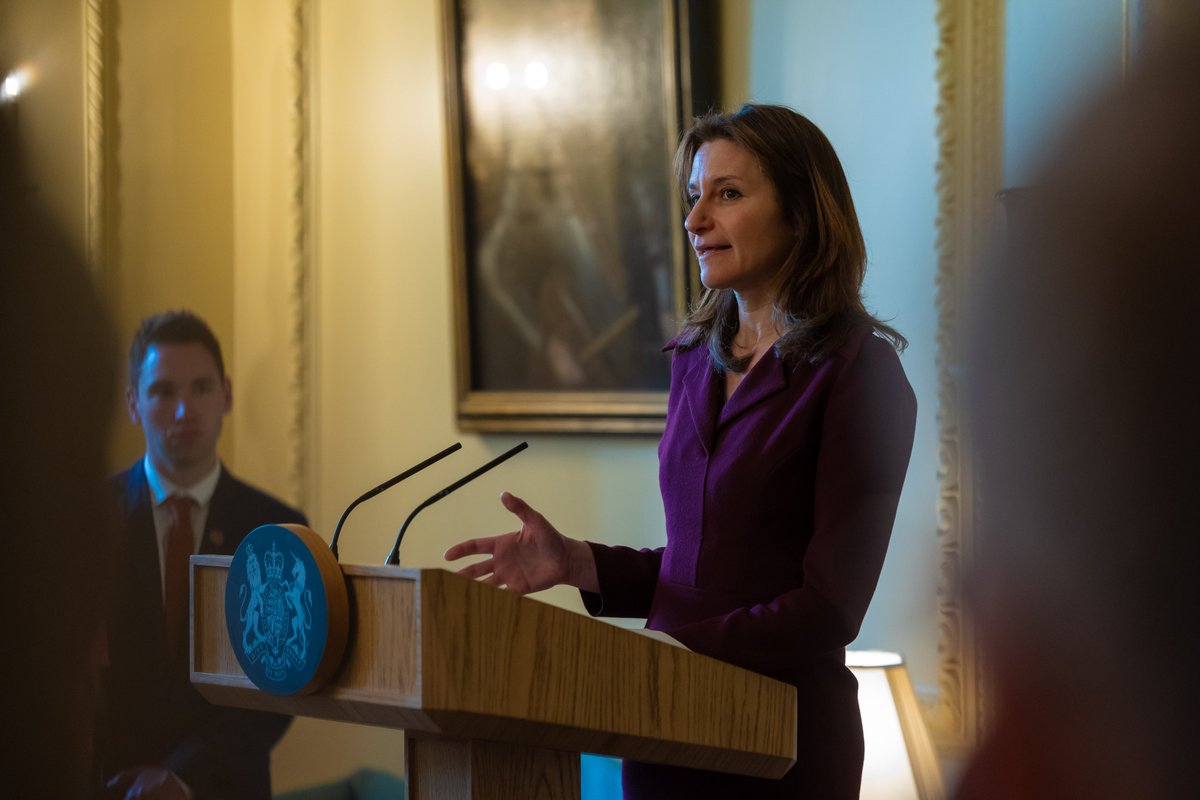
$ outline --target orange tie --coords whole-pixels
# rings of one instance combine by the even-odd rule
[[[188,560],[194,549],[194,535],[192,523],[192,508],[195,500],[186,496],[176,495],[167,499],[164,504],[170,513],[171,518],[166,537],[164,568],[165,591],[164,598],[167,650],[171,660],[177,659],[187,649],[188,594]]]

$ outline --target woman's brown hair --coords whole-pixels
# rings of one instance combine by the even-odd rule
[[[866,267],[866,248],[843,169],[831,144],[821,131],[805,117],[783,106],[748,104],[732,114],[711,113],[698,118],[683,136],[674,158],[673,170],[685,205],[689,205],[688,184],[695,155],[704,144],[721,138],[732,142],[752,153],[775,188],[784,218],[795,232],[795,242],[782,268],[773,315],[783,332],[775,346],[778,355],[786,360],[816,362],[828,357],[843,343],[854,326],[869,325],[901,352],[908,343],[898,331],[868,313],[860,295]],[[749,358],[733,356],[733,340],[738,328],[737,305],[732,289],[704,290],[685,317],[678,343],[688,347],[705,341],[718,371],[745,371]]]

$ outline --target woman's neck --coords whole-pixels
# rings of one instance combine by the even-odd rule
[[[747,370],[771,347],[781,334],[774,312],[774,301],[769,298],[755,298],[738,295],[738,328],[732,343],[733,354],[738,357],[750,356],[750,360]]]
[[[728,401],[742,380],[774,344],[781,334],[774,315],[774,302],[767,302],[754,306],[743,302],[743,298],[738,296],[738,329],[734,336],[731,349],[733,357],[746,360],[744,369],[738,373],[728,369],[725,373],[725,396]]]

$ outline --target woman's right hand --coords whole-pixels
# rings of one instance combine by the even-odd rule
[[[540,591],[564,582],[591,591],[598,591],[594,559],[587,543],[569,538],[560,533],[539,513],[518,497],[504,491],[501,495],[501,503],[521,521],[521,527],[518,531],[498,536],[473,539],[456,544],[447,550],[444,556],[449,562],[470,555],[488,554],[492,557],[461,568],[458,573],[522,594]]]

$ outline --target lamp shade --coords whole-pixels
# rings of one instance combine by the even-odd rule
[[[902,658],[898,654],[884,651],[847,651],[846,663],[858,680],[860,708],[864,725],[865,753],[861,800],[943,800],[944,788],[936,754]]]

